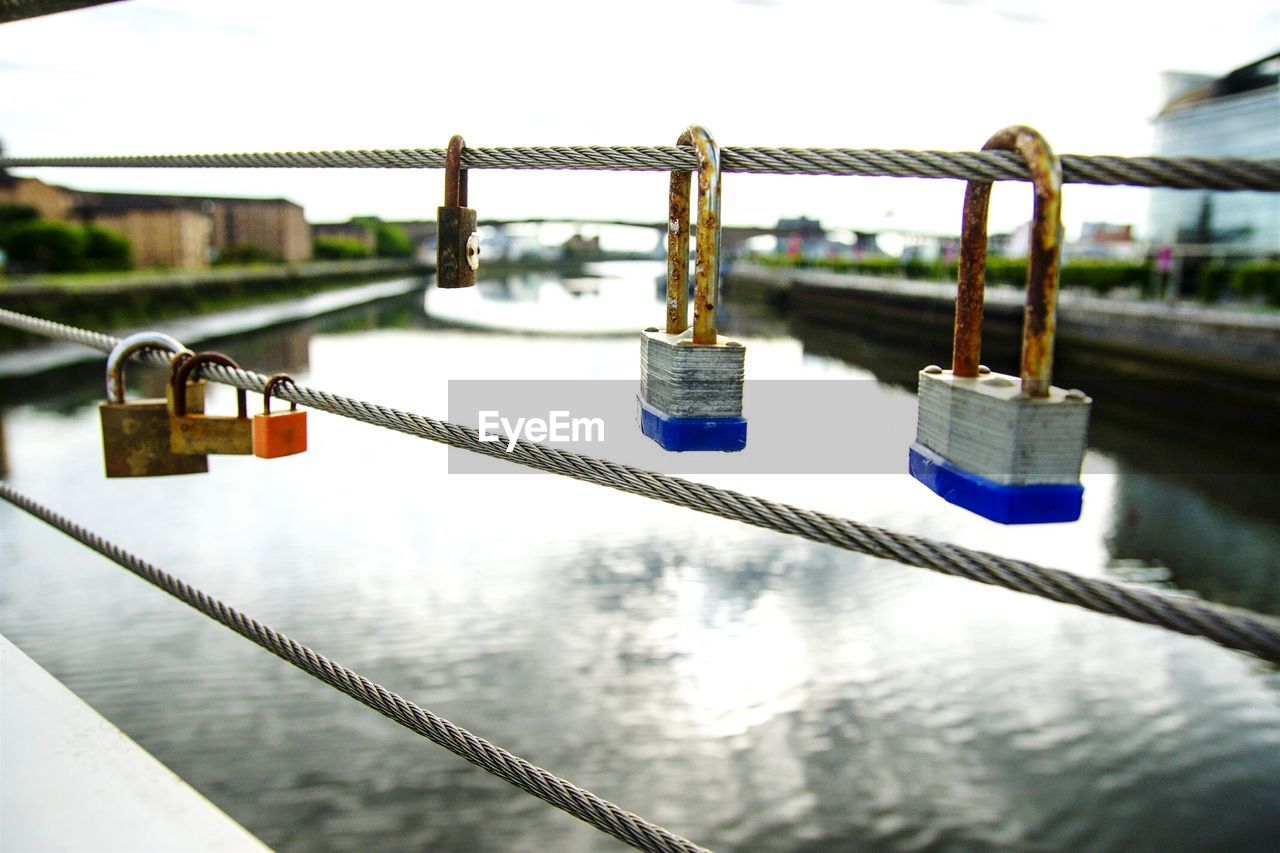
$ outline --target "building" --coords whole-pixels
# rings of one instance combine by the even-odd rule
[[[5,169],[0,169],[0,204],[24,205],[35,209],[42,218],[63,221],[70,219],[75,204],[73,199],[64,188],[54,186],[35,179],[12,176]]]
[[[215,252],[224,252],[247,246],[260,250],[273,259],[294,262],[306,260],[311,257],[312,242],[311,231],[301,206],[285,199],[258,199],[215,198],[207,200],[212,202],[212,241]]]
[[[1154,120],[1156,154],[1166,156],[1280,158],[1280,52],[1218,77],[1171,72],[1164,74],[1166,102]],[[1150,242],[1158,244],[1224,244],[1255,252],[1280,252],[1280,194],[1260,192],[1222,192],[1157,189],[1152,191],[1149,226]]]
[[[94,223],[122,234],[132,242],[135,265],[189,269],[202,268],[222,257],[250,249],[254,255],[293,263],[311,258],[311,232],[302,207],[285,199],[250,199],[204,196],[185,196],[83,191],[46,183],[35,178],[19,178],[0,172],[0,203],[24,204],[35,208],[43,218],[61,221]]]
[[[1087,258],[1092,259],[1123,260],[1139,259],[1142,255],[1142,247],[1133,240],[1133,225],[1092,222],[1084,222],[1079,239],[1064,246],[1064,256],[1069,259]]]
[[[138,207],[111,211],[103,211],[88,216],[84,219],[119,233],[129,240],[132,248],[134,267],[161,267],[177,269],[198,269],[209,265],[211,252],[210,245],[211,226],[210,217],[201,211],[180,207]]]

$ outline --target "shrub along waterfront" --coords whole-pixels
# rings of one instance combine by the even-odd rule
[[[24,205],[2,204],[0,208],[0,249],[5,253],[9,271],[30,272],[116,271],[129,269],[132,262],[132,250],[129,241],[122,235],[92,224],[78,225],[41,219],[35,209]]]
[[[1228,295],[1244,300],[1280,307],[1280,261],[1254,261],[1230,264],[1215,259],[1202,265],[1196,277],[1196,296],[1204,301],[1218,301]],[[955,281],[958,261],[903,259],[888,257],[812,259],[787,255],[763,255],[752,260],[765,266],[822,269],[868,275],[927,280]],[[1161,283],[1150,262],[1080,259],[1067,262],[1061,268],[1060,281],[1063,288],[1083,288],[1101,296],[1121,288],[1133,288],[1146,297],[1156,297]],[[990,283],[1022,287],[1026,282],[1027,264],[1025,259],[988,257],[985,278]]]

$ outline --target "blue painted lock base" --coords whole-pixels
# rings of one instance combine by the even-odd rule
[[[1038,484],[1018,485],[1002,484],[963,470],[918,442],[910,445],[909,468],[911,475],[945,500],[990,520],[1005,524],[1070,522],[1079,519],[1082,505],[1083,486],[1079,484]]]
[[[668,451],[678,452],[691,451],[709,451],[736,452],[746,447],[747,420],[741,417],[672,417],[649,405],[638,396],[638,420],[643,434]]]

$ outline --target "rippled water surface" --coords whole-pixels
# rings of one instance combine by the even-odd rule
[[[551,476],[448,476],[443,447],[333,417],[312,413],[310,453],[273,462],[219,457],[207,476],[144,481],[102,479],[94,381],[79,391],[9,405],[3,423],[13,485],[157,564],[474,732],[695,841],[719,850],[1089,849],[1094,850],[1273,850],[1280,835],[1280,681],[1274,668],[1205,642],[853,554]],[[14,509],[0,505],[0,617],[5,635],[269,845],[288,850],[615,850],[613,840],[468,765],[320,684]],[[942,503],[905,475],[901,475],[719,478],[718,483],[833,513],[1072,570],[1168,587],[1273,613],[1280,611],[1280,527],[1269,513],[1246,513],[1216,490],[1141,470],[1122,455],[1091,449],[1084,518],[1072,525],[1001,528]],[[257,369],[289,368],[308,384],[428,414],[445,414],[447,378],[634,378],[637,336],[534,336],[424,324],[400,310],[389,325],[362,315],[220,345]],[[644,264],[587,287],[546,277],[478,288],[500,302],[524,301],[542,333],[563,293],[575,326],[597,306],[603,331],[640,304],[637,330],[662,316]],[[784,330],[740,320],[750,370],[776,377],[868,378],[879,366],[815,355]],[[485,298],[471,294],[441,313],[457,324],[485,325]],[[909,390],[881,384],[884,408],[914,405]],[[209,407],[230,406],[230,392],[214,388]]]

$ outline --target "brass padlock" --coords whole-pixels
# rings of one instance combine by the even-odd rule
[[[200,414],[205,412],[205,381],[199,378],[187,381],[186,388],[186,409],[187,413]],[[174,399],[175,393],[172,378],[178,367],[186,359],[194,355],[188,348],[173,354],[170,363],[170,381],[166,382],[166,396],[167,410],[171,416],[174,411]]]
[[[467,170],[461,166],[461,155],[466,143],[459,134],[450,139],[446,154],[445,183],[445,205],[437,209],[437,285],[441,288],[457,288],[475,285],[480,253],[476,211],[467,207]]]
[[[106,375],[108,400],[99,406],[106,477],[111,478],[164,476],[207,472],[207,457],[175,454],[171,451],[168,403],[164,400],[152,399],[129,402],[125,401],[124,365],[130,354],[145,348],[156,348],[181,353],[185,348],[172,337],[158,333],[142,332],[123,339],[112,351],[107,360]]]
[[[283,372],[269,377],[263,391],[263,413],[255,414],[253,422],[253,448],[255,456],[262,458],[277,458],[307,451],[307,425],[306,412],[298,410],[297,403],[292,403],[289,411],[272,413],[270,409],[271,394],[276,385],[283,381],[293,383],[292,377]]]
[[[177,389],[184,388],[193,370],[202,364],[215,363],[236,369],[240,366],[226,355],[214,352],[203,352],[181,361],[170,380],[174,388],[174,412],[169,418],[170,447],[174,454],[203,454],[248,455],[253,453],[253,435],[252,422],[247,415],[246,391],[237,388],[237,415],[233,417],[191,413],[187,411],[184,394],[175,393]]]

